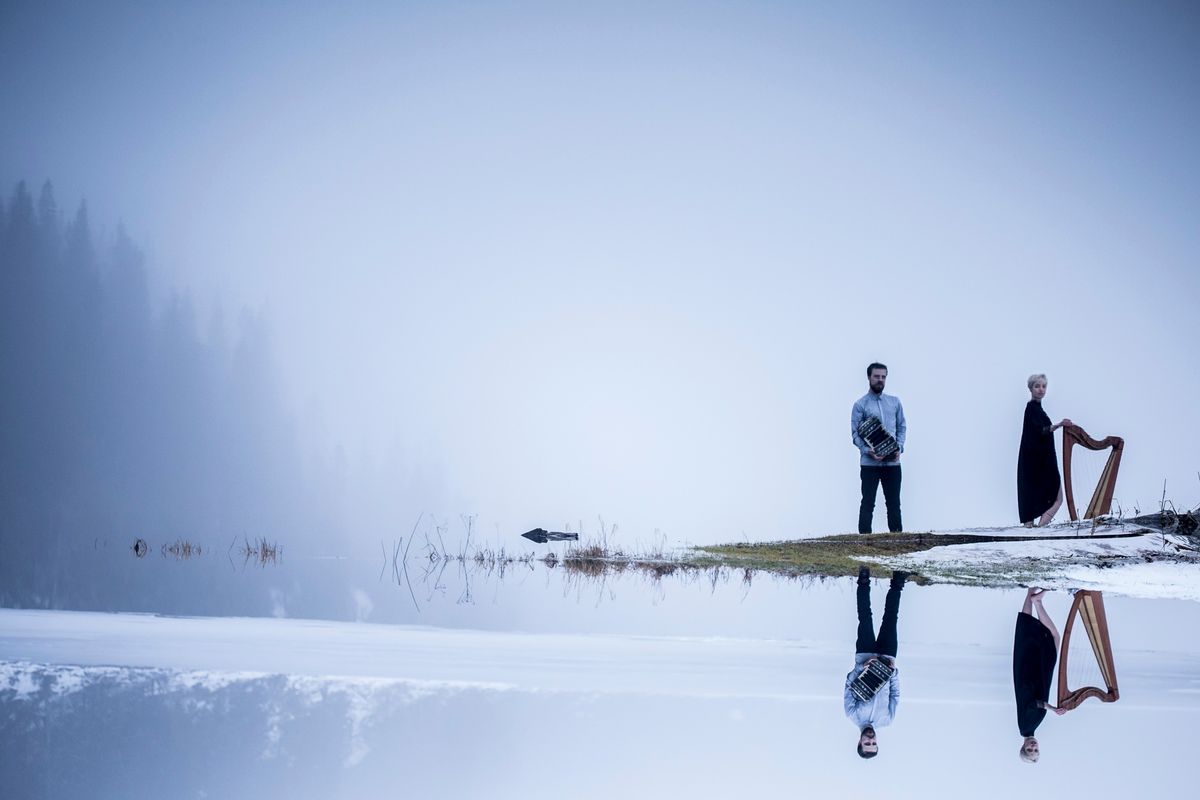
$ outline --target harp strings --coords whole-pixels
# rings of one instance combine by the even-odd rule
[[[1064,647],[1060,657],[1064,660],[1060,674],[1059,699],[1071,707],[1083,701],[1077,698],[1073,703],[1069,697],[1080,690],[1096,689],[1090,696],[1105,695],[1099,699],[1109,701],[1117,699],[1117,681],[1102,593],[1081,590],[1076,596],[1064,630]]]
[[[1092,518],[1110,513],[1117,474],[1124,444],[1122,437],[1111,436],[1096,440],[1076,425],[1064,427],[1063,455],[1064,477],[1070,512],[1073,519]],[[1089,459],[1087,451],[1104,455],[1103,466],[1093,482],[1083,476],[1088,470],[1082,464]],[[1080,515],[1079,504],[1086,496],[1086,489],[1081,484],[1093,483],[1088,504]],[[1076,461],[1080,462],[1079,470],[1076,469]]]
[[[1087,687],[1106,688],[1093,645],[1093,636],[1097,636],[1092,626],[1081,613],[1075,619],[1074,628],[1068,644],[1067,652],[1063,654],[1067,661],[1066,677],[1068,690],[1073,691]]]
[[[1103,485],[1102,478],[1105,474],[1111,449],[1093,450],[1077,443],[1073,447],[1071,455],[1071,479],[1077,518],[1082,519],[1086,517],[1088,509],[1092,508]]]
[[[1103,628],[1104,623],[1102,609],[1098,609],[1095,597],[1089,594],[1084,597],[1080,610],[1080,616],[1088,635],[1089,644],[1092,649],[1100,678],[1100,682],[1094,684],[1107,691],[1115,686],[1115,676],[1109,653],[1110,647],[1106,638],[1106,632]]]

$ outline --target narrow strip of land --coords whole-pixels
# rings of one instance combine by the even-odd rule
[[[763,543],[744,543],[697,547],[694,562],[701,567],[713,561],[790,575],[813,575],[831,577],[854,575],[863,564],[882,569],[891,558],[945,546],[973,545],[1002,542],[1078,541],[1082,542],[1143,537],[1150,531],[1143,529],[1136,531],[1082,534],[1077,537],[1057,535],[1019,536],[926,532],[910,533],[845,534],[809,539]]]

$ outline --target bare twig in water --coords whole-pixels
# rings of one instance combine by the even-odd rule
[[[407,560],[408,550],[411,544],[415,534],[417,524],[421,521],[419,517],[417,522],[414,526],[413,533],[409,538],[409,545],[405,548],[402,560],[402,566],[404,577],[416,610],[420,613],[420,607],[418,603],[412,587],[411,580],[407,572]]]
[[[441,529],[435,525],[435,532],[438,537],[439,543],[443,557],[444,558],[447,551],[445,547],[443,538],[441,534]]]
[[[441,583],[444,572],[449,563],[449,559],[442,559],[437,575],[430,590],[430,594],[427,600],[432,601],[433,594],[440,589],[443,595],[445,594],[445,585]]]

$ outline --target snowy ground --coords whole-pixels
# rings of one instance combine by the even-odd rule
[[[1033,585],[1061,589],[1086,588],[1135,597],[1200,601],[1200,554],[1185,537],[1166,535],[1123,522],[1093,528],[1090,524],[1063,523],[1039,530],[1022,527],[974,529],[938,532],[943,534],[960,533],[999,537],[1053,536],[1049,541],[1008,541],[942,546],[901,556],[875,560],[897,568],[918,572],[937,581],[968,585]],[[1106,538],[1116,534],[1141,532],[1136,537]]]

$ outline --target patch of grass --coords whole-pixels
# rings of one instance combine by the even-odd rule
[[[619,552],[610,552],[596,542],[581,546],[573,546],[568,548],[564,557],[564,561],[580,560],[597,560],[618,559],[623,558],[624,554]]]
[[[721,563],[792,576],[813,575],[832,577],[856,575],[859,567],[865,564],[873,569],[885,568],[877,559],[903,555],[946,545],[973,544],[1001,541],[1035,541],[1053,537],[1034,536],[1022,537],[1002,537],[966,534],[936,534],[929,532],[911,533],[841,534],[818,538],[779,542],[706,546],[694,548],[697,555],[691,562],[702,567],[711,563]],[[1118,534],[1118,536],[1131,536],[1139,534]]]
[[[745,543],[698,547],[694,564],[735,562],[738,567],[789,575],[854,576],[862,564],[877,569],[882,566],[873,558],[900,555],[927,549],[937,545],[950,543],[927,534],[844,534],[813,539],[759,543]]]
[[[260,536],[253,543],[244,538],[244,546],[238,551],[244,556],[245,562],[254,562],[259,566],[264,567],[269,564],[277,564],[281,557],[282,549],[276,542],[271,542]]]
[[[744,583],[748,583],[756,570],[792,578],[811,576],[829,577],[854,576],[862,563],[881,570],[881,565],[871,558],[899,555],[942,545],[986,540],[990,537],[968,536],[940,536],[924,533],[909,534],[839,535],[815,539],[781,542],[721,545],[694,548],[691,553],[681,558],[650,557],[606,549],[601,543],[586,543],[568,548],[561,562],[567,570],[592,575],[604,574],[632,569],[641,571],[656,579],[682,571],[690,572],[733,567],[742,571]]]
[[[203,553],[201,546],[190,541],[181,539],[177,539],[174,543],[164,544],[161,548],[161,552],[164,557],[171,556],[178,560],[188,559],[194,556],[199,556]],[[135,544],[135,554],[137,552]]]
[[[569,546],[560,560],[551,560],[553,554],[548,555],[544,561],[549,567],[559,563],[567,572],[593,577],[622,573],[629,569],[639,571],[657,580],[681,571],[695,571],[700,568],[690,560],[681,560],[665,556],[660,549],[650,553],[630,553],[618,548],[609,549],[603,540]]]

